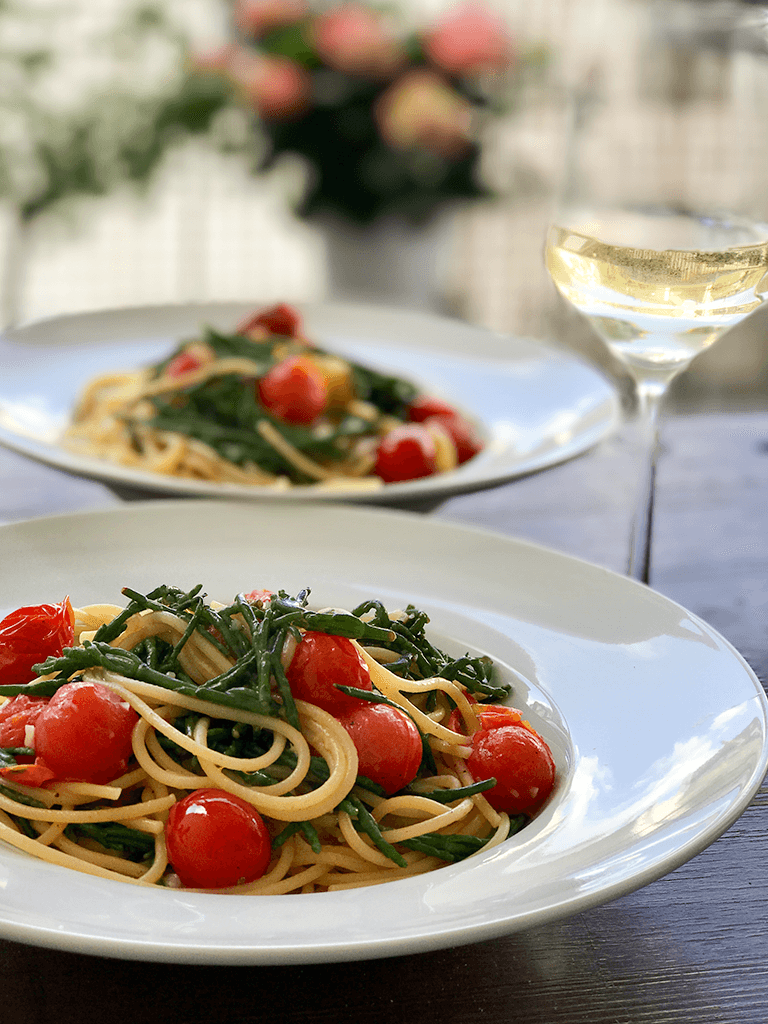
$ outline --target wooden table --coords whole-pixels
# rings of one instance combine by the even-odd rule
[[[169,1021],[184,1024],[219,1022],[439,1022],[443,1024],[711,1024],[765,1024],[768,1014],[768,790],[764,787],[738,822],[704,853],[659,881],[607,905],[558,922],[480,944],[396,959],[297,967],[193,967],[114,961],[0,942],[0,1021],[16,1024]],[[768,671],[768,412],[673,416],[664,425],[665,450],[659,472],[653,586],[707,620],[740,650],[764,682]],[[623,571],[634,463],[631,438],[624,432],[592,452],[565,465],[494,490],[450,500],[431,515],[530,539]],[[0,451],[0,521],[118,504],[118,499],[98,484],[74,479]]]

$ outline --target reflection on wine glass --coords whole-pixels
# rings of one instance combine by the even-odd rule
[[[661,0],[657,3],[611,0],[602,6],[602,38],[611,41],[599,63],[590,67],[589,88],[574,91],[574,113],[561,199],[546,238],[546,265],[559,292],[584,314],[610,350],[629,370],[635,382],[639,416],[646,430],[647,464],[632,528],[628,573],[648,583],[660,405],[671,381],[700,353],[768,298],[768,14],[763,7],[698,0]]]

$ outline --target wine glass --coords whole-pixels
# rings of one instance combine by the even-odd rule
[[[768,297],[768,12],[763,6],[715,0],[610,0],[591,9],[597,16],[592,35],[603,51],[591,56],[572,91],[572,110],[561,193],[548,233],[545,259],[550,275],[560,293],[582,313],[634,381],[638,420],[644,429],[646,459],[630,541],[628,575],[649,583],[654,490],[659,433],[659,408],[673,378]],[[585,7],[580,6],[582,35],[589,34]]]

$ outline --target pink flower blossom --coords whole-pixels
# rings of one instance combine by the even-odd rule
[[[252,38],[260,38],[272,29],[277,27],[294,24],[302,20],[307,14],[307,0],[236,0],[233,12],[233,19],[236,27],[242,35]]]
[[[258,56],[242,49],[230,60],[229,75],[244,94],[248,103],[264,117],[277,119],[293,117],[301,113],[307,105],[310,97],[310,81],[307,72],[297,63],[287,58],[272,56]]]
[[[402,45],[391,32],[386,22],[380,14],[351,0],[320,14],[313,28],[313,42],[319,56],[332,68],[349,74],[368,75],[375,77],[386,77],[396,71],[403,61],[405,55]]]
[[[227,44],[215,49],[198,53],[192,55],[191,60],[192,67],[196,72],[204,74],[225,74],[229,68],[234,48],[231,44]]]
[[[418,69],[407,73],[392,84],[379,99],[375,111],[375,116],[383,138],[391,147],[402,150],[423,147],[449,159],[461,157],[470,144],[473,112],[471,104],[452,89],[440,75],[427,69]]]
[[[426,35],[423,42],[425,51],[430,59],[449,74],[458,75],[470,75],[493,70],[502,70],[510,65],[514,57],[513,44],[502,19],[492,12],[470,0],[447,12]]]

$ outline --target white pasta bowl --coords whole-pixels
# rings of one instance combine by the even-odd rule
[[[4,938],[71,951],[145,960],[215,964],[283,964],[393,956],[484,940],[577,913],[650,883],[704,850],[736,820],[759,787],[768,763],[768,706],[762,688],[748,665],[724,639],[695,615],[646,587],[580,560],[504,537],[393,511],[286,504],[264,506],[200,500],[141,503],[115,510],[33,520],[0,528],[0,562],[5,567],[1,613],[24,604],[56,600],[68,593],[76,605],[116,600],[123,585],[145,592],[163,582],[189,588],[201,582],[209,596],[226,601],[239,591],[261,587],[294,591],[310,586],[312,604],[350,607],[374,596],[391,608],[408,601],[428,612],[433,641],[454,651],[487,653],[513,686],[512,698],[551,745],[558,770],[557,790],[537,818],[501,846],[418,877],[350,891],[281,896],[241,896],[141,887],[79,874],[0,845],[0,933]]]

